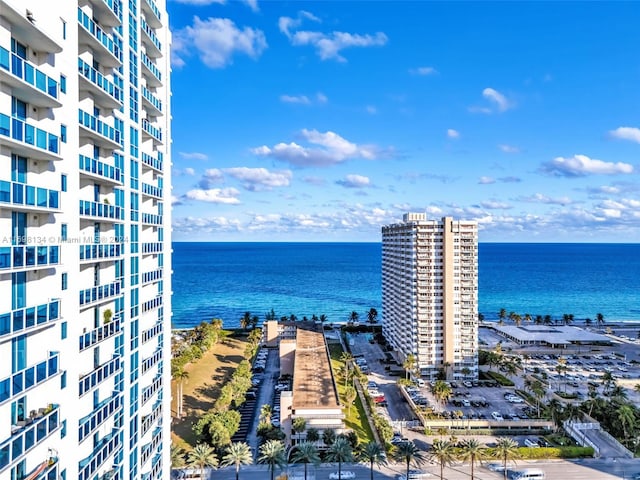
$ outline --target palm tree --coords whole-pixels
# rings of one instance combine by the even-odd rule
[[[350,442],[344,437],[340,436],[335,441],[328,449],[326,455],[326,459],[330,462],[338,462],[338,480],[342,480],[341,474],[342,462],[349,462],[353,460],[353,451]]]
[[[260,422],[263,422],[269,424],[271,423],[271,418],[273,413],[272,408],[270,404],[263,404],[260,411]]]
[[[292,430],[294,433],[299,435],[301,433],[306,429],[306,422],[305,418],[301,417],[297,417],[293,420],[292,425]]]
[[[287,463],[284,446],[282,442],[278,440],[268,440],[259,448],[260,455],[257,461],[262,464],[267,464],[271,475],[271,480],[274,480],[274,474],[276,466],[277,467],[283,468]]]
[[[628,441],[629,435],[629,431],[634,430],[636,423],[635,413],[633,407],[627,404],[623,404],[617,409],[616,414],[617,418],[621,425],[623,430],[623,434],[626,444]]]
[[[350,410],[351,406],[357,397],[357,392],[355,388],[350,385],[345,388],[344,393],[344,397],[348,405],[348,415],[350,415]]]
[[[307,429],[306,441],[314,443],[321,439],[318,431],[315,427],[311,427]]]
[[[537,417],[540,418],[540,400],[544,397],[545,393],[544,386],[540,380],[534,380],[531,385],[531,391],[536,399],[537,403]]]
[[[519,455],[518,450],[518,444],[513,440],[509,438],[499,438],[497,443],[494,449],[495,456],[501,459],[503,463],[504,471],[504,479],[507,480],[507,461],[516,459]]]
[[[469,460],[471,465],[471,480],[474,480],[474,466],[476,461],[482,461],[487,455],[487,450],[486,446],[482,444],[475,439],[467,439],[462,442],[461,453],[460,458],[464,461]]]
[[[373,472],[374,464],[378,466],[386,465],[387,461],[385,450],[381,445],[374,441],[365,444],[359,454],[359,458],[363,461],[368,462],[370,466],[370,480],[373,480]]]
[[[372,332],[373,330],[373,326],[377,321],[378,313],[377,309],[373,308],[369,308],[371,309],[367,312],[367,319],[368,323],[370,323],[372,327]]]
[[[320,321],[323,325],[327,320],[328,319],[327,316],[325,314],[321,314],[319,318]]]
[[[180,367],[174,372],[173,376],[177,383],[178,390],[177,395],[176,404],[177,402],[177,417],[182,419],[183,409],[183,384],[187,381],[189,377],[189,373]]]
[[[442,380],[437,380],[433,387],[433,393],[436,398],[443,406],[450,397],[451,397],[452,393],[452,389],[450,385],[446,382]]]
[[[504,324],[504,321],[507,315],[506,310],[505,308],[501,308],[498,315],[499,320],[499,324],[502,325]]]
[[[359,314],[355,311],[352,311],[350,315],[349,316],[349,321],[350,323],[354,323],[358,322],[359,318]]]
[[[249,329],[248,328],[250,324],[251,326],[251,313],[247,310],[242,317],[240,319],[240,325],[243,330]]]
[[[431,451],[429,453],[429,457],[434,460],[438,462],[440,466],[440,479],[443,480],[443,471],[445,465],[450,465],[454,462],[455,458],[455,452],[453,443],[449,441],[444,441],[437,439],[433,442]]]
[[[320,464],[320,458],[318,449],[316,445],[310,442],[302,442],[296,446],[296,450],[292,458],[292,463],[304,463],[304,479],[307,480],[307,474],[308,464],[311,463],[317,466]]]
[[[200,470],[200,480],[204,479],[204,469],[207,467],[216,467],[218,464],[218,459],[213,448],[205,444],[197,444],[195,448],[188,454],[188,464],[191,466]]]
[[[251,465],[253,462],[253,456],[250,447],[244,442],[234,442],[227,447],[225,456],[222,459],[221,466],[235,466],[236,480],[239,480],[239,471],[241,465]]]
[[[422,464],[425,460],[425,456],[412,441],[404,441],[396,444],[396,450],[394,455],[397,460],[405,463],[406,467],[406,475],[405,479],[409,480],[409,474],[410,466],[412,462],[418,465]]]
[[[406,379],[408,380],[409,376],[409,372],[414,370],[415,368],[416,362],[416,358],[414,354],[413,353],[409,353],[405,358],[404,362],[403,363],[403,367],[405,370]]]
[[[527,323],[531,323],[532,321],[532,315],[528,313],[525,313],[524,317],[524,321]]]
[[[605,371],[601,379],[604,387],[604,391],[605,395],[609,393],[609,391],[612,387],[615,382],[613,376],[611,372]]]
[[[336,440],[336,435],[335,430],[331,429],[325,429],[322,434],[322,439],[325,446],[330,447]]]
[[[604,324],[604,317],[602,313],[597,313],[596,316],[596,320],[598,325],[601,326]]]
[[[171,467],[174,468],[180,468],[184,467],[185,463],[184,454],[184,450],[180,447],[175,445],[171,445],[170,449],[170,453]]]

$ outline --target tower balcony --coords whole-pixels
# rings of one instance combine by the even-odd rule
[[[49,326],[60,319],[60,299],[54,299],[49,302],[33,307],[19,308],[0,315],[0,338],[3,342],[5,338],[29,333]]]
[[[97,471],[120,446],[121,440],[120,442],[121,436],[118,430],[114,429],[97,443],[91,454],[79,462],[78,471],[79,471],[78,480],[88,480],[92,479]]]
[[[161,215],[146,213],[142,212],[142,223],[144,224],[161,226],[163,222],[163,216]]]
[[[120,295],[121,291],[121,282],[117,279],[116,281],[106,284],[82,290],[79,293],[80,305],[84,307],[91,305],[103,303],[112,299]]]
[[[157,58],[162,57],[162,46],[153,29],[145,20],[146,19],[141,19],[140,23],[141,29],[144,34],[142,37],[142,41],[146,46],[146,52],[150,58]]]
[[[50,352],[49,357],[45,360],[34,365],[29,366],[12,374],[12,375],[4,379],[0,380],[0,405],[14,397],[23,393],[45,382],[59,373],[59,352]]]
[[[102,65],[109,68],[116,68],[122,66],[122,53],[114,41],[112,37],[108,34],[99,26],[80,8],[78,8],[78,22],[81,28],[78,29],[78,40],[80,45],[86,45],[90,48],[94,58]]]
[[[149,167],[157,172],[162,173],[163,169],[163,162],[159,159],[152,156],[142,151],[141,160],[142,158],[142,164]]]
[[[79,155],[79,165],[80,173],[102,181],[101,183],[106,183],[121,186],[124,181],[124,177],[120,168],[114,167],[103,162],[83,155]]]
[[[115,355],[110,360],[103,364],[98,366],[90,372],[80,376],[78,387],[79,397],[81,397],[109,378],[117,372],[121,370],[122,364],[120,357],[121,356]]]
[[[122,19],[122,12],[118,3],[113,0],[89,0],[92,6],[93,14],[100,22],[102,24],[108,27],[116,27],[121,25]]]
[[[0,247],[0,271],[7,269],[14,271],[27,270],[33,270],[41,268],[49,268],[52,266],[59,265],[60,261],[60,250],[59,246],[34,246],[16,245],[9,247]]]
[[[148,196],[161,200],[163,199],[163,193],[162,189],[152,185],[142,182],[142,188],[141,190],[142,194]]]
[[[141,466],[145,464],[149,459],[158,449],[158,448],[162,443],[163,433],[161,428],[156,428],[153,432],[152,438],[150,442],[142,446],[141,450],[140,459],[141,457],[140,464]]]
[[[143,285],[161,280],[163,277],[163,270],[164,269],[160,268],[155,270],[147,272],[143,272],[142,275],[142,283]]]
[[[156,28],[161,28],[162,26],[161,12],[160,11],[153,0],[142,0],[142,10],[146,13],[146,17],[147,21],[151,27]]]
[[[142,253],[145,254],[153,254],[162,253],[164,248],[164,244],[161,242],[143,242],[142,247]]]
[[[158,400],[154,405],[152,410],[150,414],[142,416],[141,418],[140,437],[143,437],[162,415],[162,402]]]
[[[162,102],[149,90],[143,85],[142,88],[142,95],[143,103],[147,108],[153,116],[162,116],[163,114]]]
[[[79,203],[79,213],[81,217],[87,217],[104,220],[110,220],[117,222],[124,220],[124,209],[121,207],[92,201],[80,200]]]
[[[23,120],[0,113],[0,145],[4,145],[9,146],[13,153],[34,159],[40,159],[54,161],[62,159],[60,152],[60,141],[58,136],[36,127]]]
[[[80,81],[79,83],[80,91],[87,91],[91,93],[96,103],[108,109],[116,109],[121,107],[123,95],[121,90],[112,82],[90,65],[80,58],[78,60],[78,71],[80,75]]]
[[[60,192],[17,182],[0,181],[0,204],[8,204],[12,206],[12,210],[25,211],[52,211],[50,210],[58,211],[60,206]]]
[[[118,315],[114,320],[90,331],[82,334],[79,338],[79,351],[81,352],[89,348],[122,332],[123,330],[123,323],[120,317]]]
[[[93,263],[103,261],[113,261],[121,258],[124,252],[123,244],[106,244],[94,243],[92,244],[86,244],[80,245],[80,250],[79,255],[81,263]]]
[[[162,80],[162,75],[160,71],[151,58],[144,53],[140,54],[142,60],[143,72],[149,74],[144,76],[147,80],[147,84],[152,87],[160,87],[163,85]]]
[[[40,107],[56,108],[62,105],[58,98],[59,96],[59,85],[57,81],[45,74],[37,68],[30,62],[23,59],[15,54],[0,46],[0,68],[8,72],[9,74],[2,75],[4,83],[10,86],[12,91],[12,95],[32,105]]]
[[[143,118],[141,123],[142,127],[143,137],[146,136],[154,140],[156,143],[161,144],[163,143],[162,130],[163,129],[155,127],[148,119]]]
[[[123,398],[120,393],[114,391],[111,396],[99,403],[90,414],[80,419],[78,428],[79,442],[81,442],[90,435],[91,435],[102,425],[119,409],[123,406]]]
[[[78,119],[80,127],[80,137],[89,138],[91,142],[107,149],[120,149],[122,141],[120,132],[113,127],[107,124],[95,116],[79,108]]]

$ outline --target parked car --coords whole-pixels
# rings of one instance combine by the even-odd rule
[[[330,473],[329,478],[331,480],[339,480],[337,479],[348,480],[355,479],[356,475],[353,471],[345,471],[337,472],[338,471]]]

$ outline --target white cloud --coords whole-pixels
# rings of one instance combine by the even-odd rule
[[[250,7],[253,12],[259,12],[258,0],[242,0],[246,5]]]
[[[618,128],[609,132],[609,135],[614,138],[624,140],[628,140],[636,143],[640,143],[640,128],[630,127],[618,127]]]
[[[304,95],[281,95],[280,100],[284,103],[299,104],[308,105],[311,103],[308,97]]]
[[[195,51],[203,63],[210,68],[223,68],[232,63],[232,59],[235,53],[244,54],[254,59],[258,58],[267,47],[267,43],[264,33],[260,30],[248,27],[238,28],[232,20],[224,18],[210,18],[203,20],[196,16],[193,20],[193,24],[175,32],[172,53],[172,64],[178,68],[186,63],[184,58]]]
[[[217,188],[211,189],[194,189],[189,191],[185,194],[185,198],[206,202],[213,203],[234,205],[235,204],[240,204],[240,200],[236,197],[241,193],[235,188],[225,188],[223,189]]]
[[[349,141],[334,132],[328,131],[323,133],[316,130],[303,129],[300,133],[301,138],[313,146],[305,147],[294,142],[288,143],[279,143],[272,147],[265,145],[251,149],[252,154],[269,157],[298,166],[328,166],[338,164],[348,160],[357,158],[371,160],[384,155],[376,145],[360,145]]]
[[[206,154],[198,152],[178,152],[179,156],[182,158],[186,159],[203,160],[207,160],[208,156]]]
[[[187,167],[182,169],[173,168],[172,170],[172,174],[177,177],[179,176],[183,176],[188,175],[186,176],[191,176],[195,175],[195,171],[192,167]]]
[[[518,153],[521,151],[518,147],[505,144],[499,144],[498,147],[502,152],[512,154]]]
[[[461,135],[460,132],[454,129],[447,129],[447,137],[452,139],[456,139],[460,138]]]
[[[365,108],[366,112],[371,115],[373,115],[377,114],[377,109],[375,106],[371,105],[367,105]]]
[[[323,177],[315,176],[307,176],[302,179],[307,184],[319,186],[323,185],[327,182],[326,181]]]
[[[540,193],[536,193],[536,194],[528,196],[520,196],[515,199],[522,202],[533,203],[551,204],[565,206],[571,204],[572,202],[570,198],[566,197],[552,198],[547,196]]]
[[[316,95],[316,99],[318,103],[322,104],[326,104],[328,101],[328,97],[324,94],[322,92],[318,92]]]
[[[200,188],[205,190],[210,189],[212,185],[222,182],[224,180],[224,176],[222,171],[216,168],[207,169],[202,176],[198,184]]]
[[[256,191],[278,187],[284,187],[289,186],[293,175],[290,170],[274,171],[270,171],[264,168],[233,167],[235,168],[225,168],[224,173],[234,178],[243,182],[243,187],[248,190],[252,191]]]
[[[354,174],[347,174],[344,179],[336,181],[336,184],[340,185],[346,188],[365,188],[371,186],[371,182],[369,178],[365,176]]]
[[[571,157],[557,157],[553,160],[542,165],[541,168],[542,173],[554,176],[565,177],[579,177],[594,174],[605,175],[628,174],[633,173],[634,169],[632,165],[621,162],[608,162],[596,159],[592,159],[585,155],[575,155]]]
[[[501,113],[514,107],[514,104],[506,98],[506,96],[493,88],[487,87],[482,92],[482,96],[492,104],[494,108],[475,106],[469,107],[468,110],[473,113],[481,113],[488,114],[495,113],[496,111]]]
[[[508,203],[501,202],[494,200],[488,200],[490,201],[485,201],[480,204],[481,207],[485,209],[508,209],[512,208],[511,205],[507,204]]]
[[[434,67],[417,67],[419,68],[410,69],[409,71],[411,74],[423,76],[428,76],[435,75],[439,73]]]
[[[388,39],[384,33],[380,32],[373,34],[354,34],[346,32],[335,31],[328,33],[317,31],[297,30],[302,24],[305,19],[318,23],[321,22],[319,18],[307,11],[299,11],[297,18],[285,17],[280,17],[278,24],[280,31],[288,37],[292,45],[297,46],[304,46],[309,45],[314,46],[319,57],[323,60],[335,60],[341,62],[346,62],[346,59],[340,54],[341,50],[354,47],[361,47],[382,46],[386,44]]]
[[[188,167],[183,170],[185,174],[191,176],[195,175],[195,170],[192,168]]]
[[[483,185],[492,184],[496,183],[496,180],[494,178],[486,176],[481,176],[478,182],[478,183]]]

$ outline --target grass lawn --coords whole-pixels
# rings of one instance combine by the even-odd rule
[[[195,446],[196,437],[192,430],[192,425],[197,422],[201,415],[212,408],[219,393],[219,389],[224,383],[225,379],[229,378],[240,362],[244,359],[243,354],[246,343],[246,337],[238,337],[228,336],[215,345],[198,361],[185,367],[190,377],[183,383],[183,419],[176,418],[177,412],[177,382],[172,381],[172,395],[171,414],[173,418],[172,429],[172,442],[176,445],[188,450]]]
[[[352,430],[357,434],[360,444],[375,440],[369,424],[367,418],[364,408],[361,401],[360,396],[357,396],[351,408],[346,407],[344,411],[346,416],[345,421],[345,427]],[[336,381],[338,388],[338,393],[341,401],[345,406],[344,391],[345,389],[344,378],[338,373],[344,364],[340,357],[343,351],[341,345],[335,342],[331,342],[328,344],[331,357],[331,362],[333,371],[336,376]]]

